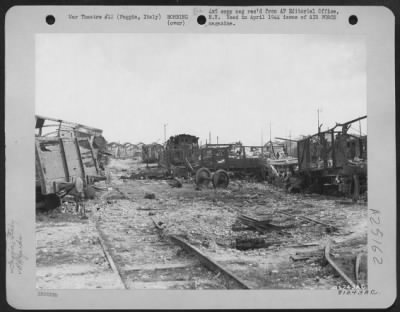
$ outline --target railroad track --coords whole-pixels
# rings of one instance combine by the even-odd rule
[[[119,210],[110,211],[103,215],[99,214],[92,216],[99,234],[101,246],[112,270],[120,277],[121,281],[126,289],[245,289],[249,288],[246,284],[223,267],[204,255],[197,249],[186,242],[182,238],[175,236],[165,237],[159,223],[150,217],[148,211],[135,210],[132,217],[121,217],[121,211],[130,207],[115,207]],[[119,191],[129,200],[129,194]],[[135,225],[131,224],[131,219],[135,217]]]
[[[106,219],[101,218],[96,221],[97,227],[102,238],[104,249],[110,259],[110,265],[119,276],[127,289],[229,289],[274,288],[276,284],[293,286],[297,288],[304,286],[299,284],[280,282],[278,274],[270,276],[270,271],[283,271],[287,275],[297,277],[301,269],[309,267],[309,262],[297,261],[301,259],[324,258],[324,252],[315,244],[302,244],[293,238],[290,233],[292,227],[277,225],[267,226],[273,230],[269,236],[273,233],[286,236],[288,240],[282,243],[283,248],[292,248],[291,252],[296,254],[295,259],[282,265],[279,270],[271,269],[269,262],[274,253],[268,252],[269,256],[256,263],[251,257],[230,253],[226,254],[219,254],[214,258],[215,254],[209,252],[205,254],[185,240],[184,236],[169,235],[164,229],[162,221],[168,222],[168,217],[164,220],[159,220],[155,217],[158,209],[154,207],[139,207],[135,196],[144,196],[138,190],[134,195],[127,189],[123,191],[114,186],[117,192],[121,194],[131,206],[128,212],[126,207],[118,207],[113,211],[107,213]],[[341,232],[341,227],[312,213],[314,209],[309,209],[307,214],[288,209],[283,209],[279,211],[270,211],[271,214],[295,223],[298,227],[298,232],[317,231],[323,236],[327,234],[322,229],[335,233]],[[255,210],[249,214],[255,219],[247,217],[245,221],[251,226],[258,219],[262,220],[266,215]],[[241,208],[233,207],[238,213],[243,212]],[[299,227],[307,223],[309,228]],[[309,283],[314,284],[309,277]],[[337,270],[333,261],[333,268]],[[130,221],[134,219],[134,224]]]

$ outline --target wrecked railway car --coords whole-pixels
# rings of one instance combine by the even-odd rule
[[[193,169],[191,164],[196,162],[198,160],[199,150],[199,146],[198,142],[199,138],[195,136],[187,134],[178,134],[180,135],[171,136],[165,144],[164,152],[159,162],[160,165],[164,167],[169,171],[171,175],[178,176],[187,177]]]
[[[171,136],[165,145],[165,153],[164,162],[174,166],[185,165],[187,161],[192,162],[196,161],[198,159],[199,147],[198,142],[199,138],[195,136],[187,134],[180,134],[175,136]]]
[[[367,189],[367,136],[351,134],[348,131],[352,124],[364,119],[368,116],[364,116],[341,124],[337,124],[331,129],[316,134],[298,141],[297,145],[298,157],[298,169],[299,173],[304,179],[305,185],[310,185],[318,192],[323,192],[332,189],[346,195],[352,195],[353,199],[357,200],[360,194],[364,193]],[[342,130],[337,130],[340,126]]]
[[[36,201],[44,200],[57,205],[58,195],[62,194],[63,190],[74,182],[78,176],[83,180],[85,185],[91,184],[96,181],[106,179],[102,175],[98,160],[98,156],[105,147],[105,140],[102,136],[102,130],[57,119],[39,116],[36,116],[35,153],[36,189]],[[56,127],[56,131],[44,131],[53,128]]]

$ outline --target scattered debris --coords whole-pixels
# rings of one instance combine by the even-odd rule
[[[338,229],[337,227],[330,224],[325,223],[308,217],[296,215],[291,214],[281,211],[277,211],[277,213],[282,214],[296,218],[297,218],[309,221],[310,222],[316,223],[324,226],[327,227],[328,232],[335,231],[339,230]]]
[[[273,245],[280,245],[284,242],[280,241],[268,241],[262,238],[237,238],[235,244],[235,248],[239,250],[244,250],[262,248],[266,248]]]
[[[287,226],[278,225],[271,223],[273,219],[258,220],[245,215],[239,215],[238,218],[242,223],[257,230],[261,232],[273,230],[278,230],[292,227],[295,225],[285,225]]]
[[[168,181],[168,183],[171,187],[175,187],[180,188],[182,187],[182,182],[177,178],[176,177],[172,178],[172,179]]]
[[[156,197],[154,193],[145,193],[144,198],[147,199],[155,199]]]

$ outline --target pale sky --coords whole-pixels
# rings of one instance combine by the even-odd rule
[[[271,121],[272,136],[286,137],[313,134],[317,132],[317,109],[321,109],[320,118],[324,130],[338,122],[344,122],[366,114],[366,55],[364,37],[345,36],[242,34],[41,34],[36,37],[36,114],[79,123],[102,129],[104,137],[109,141],[139,143],[164,142],[164,124],[167,124],[167,137],[182,133],[197,135],[204,144],[210,130],[213,144],[219,136],[219,143],[228,143],[240,140],[247,145],[260,145],[262,132],[265,143],[269,138],[269,125]]]

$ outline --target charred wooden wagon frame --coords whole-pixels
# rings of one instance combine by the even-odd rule
[[[305,178],[306,185],[311,185],[315,187],[317,192],[322,192],[324,188],[333,187],[342,193],[349,195],[352,194],[354,199],[358,199],[360,193],[366,192],[367,184],[367,136],[357,136],[347,133],[352,123],[365,119],[367,115],[341,124],[337,124],[331,129],[316,134],[299,141],[297,144],[299,174]],[[337,130],[338,126],[343,129]]]
[[[36,197],[37,201],[44,199],[53,202],[57,200],[57,196],[61,195],[64,189],[72,185],[79,176],[86,186],[96,181],[106,179],[101,174],[97,157],[104,145],[105,147],[105,140],[101,137],[102,130],[64,121],[46,117],[36,116],[35,157],[36,179]],[[43,127],[57,127],[56,131],[43,134]],[[57,122],[48,124],[45,121]]]

